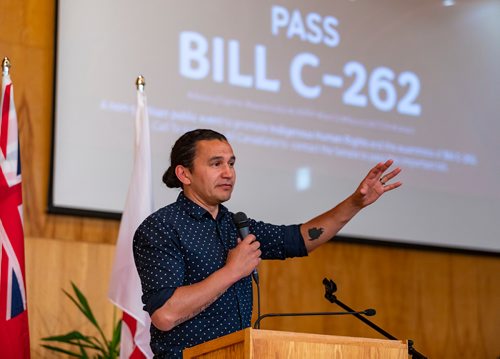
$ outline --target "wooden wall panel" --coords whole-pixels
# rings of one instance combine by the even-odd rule
[[[26,238],[26,256],[28,307],[28,311],[30,327],[30,337],[32,358],[55,358],[55,353],[39,346],[42,342],[39,338],[66,333],[77,329],[86,335],[93,335],[100,337],[97,331],[63,292],[62,289],[73,295],[72,282],[82,291],[87,298],[96,318],[101,325],[108,339],[112,339],[113,315],[117,318],[121,317],[121,312],[113,306],[107,298],[108,286],[115,246],[107,244],[100,244],[39,238]]]
[[[284,261],[263,261],[259,268],[262,296],[262,312],[338,311],[342,309],[324,299],[324,287],[321,280],[325,277],[333,279],[338,285],[337,298],[357,311],[374,307],[378,314],[371,318],[373,322],[400,339],[414,339],[417,349],[430,357],[443,358],[497,358],[500,352],[500,344],[496,339],[500,317],[499,305],[500,301],[500,261],[493,257],[481,257],[466,255],[338,243],[330,243],[311,254],[309,258]],[[261,328],[302,332],[382,338],[382,336],[355,318],[346,317],[304,318],[267,318],[262,323]]]
[[[332,277],[339,285],[338,298],[357,309],[373,307],[379,312],[373,321],[398,337],[414,339],[419,350],[432,358],[495,358],[500,356],[500,343],[497,339],[500,320],[500,261],[498,257],[456,254],[334,243],[325,246],[305,259],[295,259],[284,262],[263,262],[260,269],[264,312],[319,310],[338,310],[323,299],[322,282],[323,277]],[[51,215],[46,213],[50,167],[55,17],[55,2],[31,0],[1,0],[0,5],[0,56],[9,56],[13,65],[11,76],[14,82],[16,107],[20,124],[22,154],[25,231],[27,238],[28,297],[33,358],[45,357],[38,344],[41,336],[59,333],[61,327],[81,327],[80,318],[59,288],[69,289],[69,280],[76,281],[96,305],[109,328],[113,311],[106,298],[111,257],[118,230],[118,221]],[[378,337],[374,332],[353,318],[352,317],[267,319],[263,323],[264,328],[329,334]]]

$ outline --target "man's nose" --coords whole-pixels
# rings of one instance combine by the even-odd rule
[[[228,164],[224,166],[222,173],[223,177],[230,178],[234,176],[234,167]]]

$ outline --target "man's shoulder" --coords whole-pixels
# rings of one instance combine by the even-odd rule
[[[140,243],[144,241],[149,241],[153,239],[157,240],[161,238],[166,238],[177,233],[176,224],[179,220],[179,211],[175,202],[173,203],[161,208],[151,214],[146,218],[142,222],[137,228],[134,234],[134,243]]]
[[[174,202],[157,210],[151,214],[143,221],[141,225],[147,225],[163,223],[164,224],[175,222],[179,215],[182,215],[182,209],[178,202]]]

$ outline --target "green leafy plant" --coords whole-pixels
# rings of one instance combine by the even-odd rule
[[[44,342],[63,344],[71,349],[67,349],[49,344],[41,344],[41,346],[53,351],[66,354],[73,357],[82,358],[90,358],[92,353],[92,358],[112,359],[119,357],[119,348],[121,329],[121,320],[116,321],[115,315],[113,319],[114,326],[111,340],[107,339],[101,327],[96,319],[86,298],[84,295],[72,281],[71,283],[74,292],[74,296],[63,290],[66,296],[77,306],[80,311],[91,323],[99,332],[100,338],[93,336],[84,335],[79,331],[71,331],[66,334],[46,337],[41,339]]]

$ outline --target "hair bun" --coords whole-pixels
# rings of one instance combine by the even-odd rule
[[[182,187],[182,184],[176,175],[174,169],[171,165],[165,172],[163,175],[162,180],[169,188],[178,188]]]

